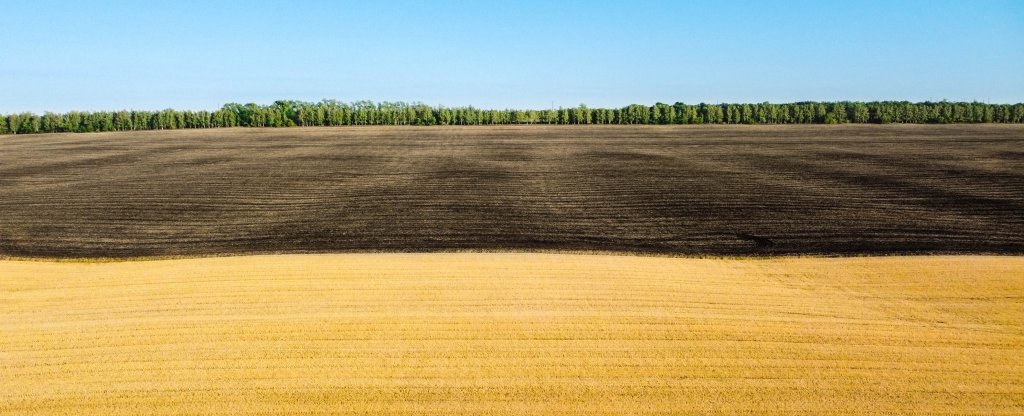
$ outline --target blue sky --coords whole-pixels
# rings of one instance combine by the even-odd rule
[[[519,2],[415,1],[350,2],[309,0],[300,2],[218,1],[4,1],[0,10],[0,112],[184,108],[213,109],[227,102],[269,103],[276,99],[405,101],[490,107],[609,106],[659,102],[784,102],[804,100],[976,100],[992,102],[1024,102],[1024,1],[646,1],[523,1]]]

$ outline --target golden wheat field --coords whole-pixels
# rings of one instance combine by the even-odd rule
[[[259,256],[99,263],[0,260],[0,414],[457,414],[849,413],[1024,414],[1024,257],[961,256],[842,258],[715,259],[559,254],[439,253],[431,254],[347,254]]]

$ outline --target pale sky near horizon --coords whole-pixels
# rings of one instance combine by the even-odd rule
[[[228,102],[267,104],[278,99],[321,100],[419,101],[434,105],[512,108],[588,105],[598,107],[665,102],[786,102],[810,100],[953,100],[1013,103],[1024,101],[1024,1],[663,1],[522,1],[518,2],[442,1],[345,2],[312,0],[296,3],[261,1],[5,1],[0,9],[0,112],[143,109],[215,109]]]

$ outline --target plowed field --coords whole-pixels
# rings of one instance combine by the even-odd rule
[[[0,257],[117,257],[320,252],[494,250],[567,250],[710,255],[1024,253],[1024,126],[988,125],[854,126],[683,126],[519,127],[246,129],[56,135],[4,136],[0,141]]]

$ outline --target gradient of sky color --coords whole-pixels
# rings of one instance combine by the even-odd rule
[[[837,1],[468,1],[112,1],[3,1],[0,14],[0,112],[141,109],[214,109],[227,102],[269,103],[277,99],[322,100],[422,101],[431,104],[510,108],[588,105],[605,106],[660,102],[786,102],[806,100],[974,100],[1003,103],[1024,101],[1024,0]]]

